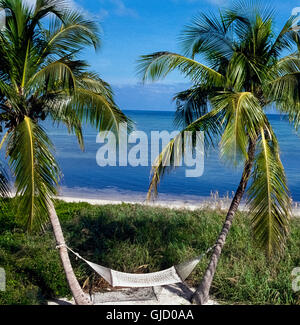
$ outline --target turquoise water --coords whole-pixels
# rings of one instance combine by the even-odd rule
[[[61,184],[61,193],[67,195],[103,199],[144,199],[149,185],[150,167],[99,167],[96,162],[96,154],[101,145],[96,143],[97,132],[89,127],[85,127],[85,152],[81,152],[74,136],[68,134],[64,128],[54,128],[48,124],[45,125],[56,148],[56,155],[64,175]],[[219,159],[218,151],[211,151],[205,161],[204,176],[197,178],[185,178],[185,167],[179,168],[165,177],[159,188],[161,198],[175,199],[196,200],[200,197],[208,197],[213,192],[218,191],[220,196],[225,196],[235,190],[240,180],[241,170],[235,170],[223,164]],[[277,115],[270,115],[269,117],[280,143],[282,160],[285,167],[292,196],[295,201],[300,201],[300,178],[299,174],[300,152],[300,139],[292,127],[281,117]],[[127,111],[126,113],[136,124],[136,128],[149,134],[151,131],[174,130],[173,123],[173,112],[142,111]]]

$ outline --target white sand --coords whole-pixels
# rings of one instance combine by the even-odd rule
[[[58,199],[62,200],[69,203],[78,203],[83,202],[88,203],[92,205],[119,205],[123,203],[128,204],[140,204],[150,206],[158,206],[167,208],[178,209],[184,209],[195,210],[200,208],[203,207],[203,204],[198,204],[200,205],[194,204],[187,204],[183,202],[179,201],[158,201],[149,203],[136,200],[128,200],[124,201],[120,200],[113,200],[91,199],[85,198],[65,197],[58,197]]]
[[[174,306],[178,306],[191,305],[190,299],[192,294],[195,290],[194,288],[192,289],[187,288],[185,285],[179,284],[177,285],[171,285],[160,287],[155,287],[153,296],[151,299],[147,298],[144,300],[140,299],[135,301],[132,298],[128,301],[116,301],[110,302],[109,299],[111,297],[110,293],[99,293],[94,295],[100,295],[103,300],[105,301],[105,297],[107,296],[107,301],[102,303],[95,303],[95,305],[105,305],[109,306],[120,305],[129,305],[127,306],[136,305],[149,305]],[[75,304],[74,300],[60,299],[56,300],[48,301],[48,305],[73,305]],[[210,299],[205,305],[220,305],[215,301]],[[119,291],[115,291],[115,296],[117,297]],[[128,289],[124,289],[121,291],[125,291]]]
[[[83,202],[88,203],[92,205],[119,205],[123,203],[128,204],[138,204],[155,207],[160,207],[174,209],[185,209],[193,211],[199,209],[207,208],[214,209],[228,210],[231,202],[230,199],[219,199],[215,201],[213,199],[205,201],[204,200],[198,204],[191,202],[176,200],[169,201],[165,200],[158,200],[154,202],[149,202],[138,200],[124,200],[126,201],[118,200],[110,200],[82,198],[62,196],[56,198],[69,203],[79,203]],[[293,209],[293,216],[298,218],[300,215],[300,203],[295,203]],[[239,211],[249,211],[245,204],[240,204]]]

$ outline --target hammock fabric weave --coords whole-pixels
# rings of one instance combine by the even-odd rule
[[[204,256],[208,254],[215,246],[211,247],[207,252],[196,258],[181,264],[162,271],[153,273],[145,274],[134,274],[118,272],[113,270],[91,262],[86,260],[76,253],[66,245],[61,245],[57,247],[64,246],[80,259],[86,263],[97,273],[109,283],[113,287],[118,287],[141,288],[152,287],[175,284],[184,282],[189,276],[193,271]]]

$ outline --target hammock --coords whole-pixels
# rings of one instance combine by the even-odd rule
[[[63,246],[66,248],[80,259],[86,263],[97,273],[109,283],[113,287],[120,287],[141,288],[152,287],[182,283],[186,280],[196,267],[203,257],[209,253],[215,246],[212,247],[200,256],[186,262],[170,268],[166,270],[158,272],[146,274],[132,274],[119,272],[91,262],[86,260],[67,246],[65,245],[61,245],[56,247],[59,248]]]

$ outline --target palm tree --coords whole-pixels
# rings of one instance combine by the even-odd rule
[[[4,133],[1,143],[1,147],[5,144],[9,166],[14,176],[16,195],[20,197],[19,214],[28,230],[40,229],[50,219],[59,249],[62,262],[70,288],[77,304],[89,304],[90,302],[85,296],[74,274],[65,245],[64,237],[52,201],[57,192],[57,186],[60,180],[60,170],[54,156],[54,147],[41,125],[45,119],[52,120],[55,125],[64,124],[70,133],[76,134],[80,148],[84,148],[82,129],[82,123],[89,123],[100,131],[105,130],[117,131],[120,123],[129,121],[115,104],[111,88],[95,73],[89,71],[87,63],[79,59],[82,50],[88,46],[98,49],[100,45],[99,28],[97,24],[83,17],[80,13],[69,8],[62,0],[37,0],[35,6],[30,6],[21,0],[0,0],[0,7],[6,11],[6,26],[0,30],[0,120]],[[5,194],[6,188],[4,174],[1,172],[0,185]]]
[[[158,184],[165,173],[176,167],[176,153],[179,148],[176,144],[184,142],[184,131],[203,131],[206,148],[219,145],[221,158],[232,165],[244,167],[240,183],[236,191],[203,279],[193,298],[194,303],[204,304],[208,299],[209,293],[220,256],[240,203],[246,192],[248,197],[247,201],[252,218],[253,234],[256,241],[265,251],[269,260],[283,252],[289,231],[289,222],[291,214],[291,202],[284,168],[280,159],[280,148],[275,134],[266,114],[268,107],[274,107],[289,117],[289,121],[297,127],[299,123],[300,111],[300,73],[299,36],[298,32],[293,31],[292,24],[293,18],[289,19],[278,35],[274,30],[274,10],[254,1],[237,2],[231,9],[221,10],[218,15],[199,14],[182,34],[181,40],[184,51],[183,55],[167,52],[162,52],[141,56],[138,69],[144,82],[148,80],[154,81],[164,77],[174,70],[178,70],[193,83],[191,88],[176,95],[177,107],[175,122],[182,127],[182,132],[168,144],[157,159],[152,169],[152,178],[147,198],[157,194]],[[166,158],[171,158],[171,163],[168,167],[164,162],[170,160]]]

